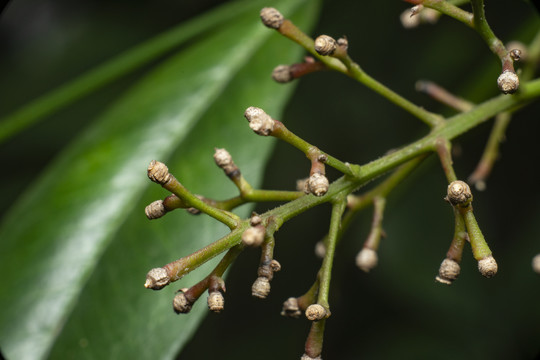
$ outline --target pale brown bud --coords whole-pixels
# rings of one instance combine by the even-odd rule
[[[458,205],[464,207],[470,204],[472,200],[472,194],[470,188],[467,183],[462,181],[458,180],[449,184],[447,190],[447,196],[445,199],[449,202],[454,206]]]
[[[303,354],[300,360],[322,360],[322,357],[320,355],[314,358],[306,354]]]
[[[281,314],[283,316],[295,318],[299,318],[302,314],[301,310],[300,310],[297,298],[293,297],[289,297],[283,304],[283,306]]]
[[[150,270],[147,274],[146,278],[145,287],[150,289],[157,290],[161,289],[170,283],[170,278],[167,272],[164,268],[155,268]]]
[[[506,44],[506,49],[512,49],[508,52],[514,61],[527,60],[528,56],[528,50],[527,46],[523,43],[519,41],[510,41],[510,42]]]
[[[319,241],[315,244],[315,248],[314,251],[316,256],[320,258],[324,258],[326,254],[326,246],[325,246],[323,241]]]
[[[250,225],[252,226],[256,226],[261,224],[262,223],[262,219],[258,214],[254,213],[253,213],[250,219]]]
[[[478,267],[481,274],[485,277],[490,278],[492,277],[496,274],[498,270],[498,266],[494,258],[490,255],[478,261]]]
[[[281,269],[281,265],[277,260],[273,259],[270,263],[270,267],[273,272],[279,272]]]
[[[328,190],[329,186],[329,182],[325,175],[324,175],[320,173],[314,173],[314,174],[310,176],[307,183],[309,191],[316,196],[322,196],[326,194]]]
[[[232,164],[233,162],[232,157],[229,152],[225,149],[221,148],[215,148],[215,152],[213,156],[216,163],[220,168],[224,168]]]
[[[166,183],[170,179],[170,175],[167,167],[165,164],[155,160],[152,160],[149,165],[147,171],[148,176],[152,181],[162,185]]]
[[[536,273],[540,274],[540,254],[539,254],[535,256],[532,261],[532,265],[533,269]]]
[[[166,214],[167,211],[164,206],[162,200],[157,200],[145,207],[145,213],[148,219],[150,219],[150,220],[159,218]]]
[[[287,83],[293,80],[293,78],[291,74],[291,69],[289,65],[280,65],[275,68],[274,69],[272,73],[272,79],[277,82],[280,83]]]
[[[245,110],[244,116],[250,124],[250,128],[257,134],[262,136],[266,136],[270,135],[274,128],[275,123],[273,119],[261,109],[256,107],[250,107]]]
[[[181,290],[179,291],[178,291],[173,300],[173,307],[174,311],[178,314],[183,313],[188,313],[191,311],[192,307],[193,304],[187,299],[183,291]]]
[[[325,35],[321,35],[316,38],[314,43],[315,51],[319,54],[324,56],[331,55],[334,53],[337,48],[337,43],[335,39],[329,36]]]
[[[298,179],[296,182],[296,190],[304,192],[308,194],[309,192],[309,190],[307,186],[308,180],[310,178],[304,178],[302,179]]]
[[[347,50],[348,48],[348,39],[346,37],[342,37],[337,40],[337,45],[343,49],[343,50]]]
[[[460,266],[455,260],[446,258],[441,264],[439,270],[439,275],[435,278],[438,282],[449,285],[455,280],[456,280],[460,273]]]
[[[327,318],[330,314],[329,313],[322,305],[318,304],[312,304],[306,309],[305,314],[308,320],[312,321],[316,321]]]
[[[252,296],[259,298],[264,299],[267,297],[270,292],[271,286],[269,281],[268,278],[264,277],[258,277],[255,281],[252,286]]]
[[[519,78],[515,72],[508,70],[504,70],[497,79],[497,83],[500,90],[502,92],[505,94],[511,94],[517,91],[519,84]]]
[[[219,291],[214,291],[209,293],[209,295],[207,299],[208,308],[212,311],[218,313],[224,310],[224,298],[221,292]]]
[[[283,16],[279,11],[274,8],[268,7],[264,7],[266,8],[261,9],[260,14],[261,19],[264,25],[270,28],[277,29],[281,26],[284,20]]]
[[[261,245],[264,240],[266,229],[261,225],[257,225],[259,226],[252,226],[245,230],[241,238],[244,245],[256,247]]]
[[[369,272],[372,269],[376,267],[378,263],[378,255],[376,251],[370,248],[363,248],[358,254],[356,258],[356,264],[359,268],[365,272]]]

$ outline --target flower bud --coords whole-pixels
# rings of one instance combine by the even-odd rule
[[[532,265],[533,269],[536,273],[540,274],[540,254],[539,254],[535,256],[532,261]]]
[[[369,271],[377,266],[378,260],[378,256],[376,251],[370,248],[363,248],[358,254],[356,258],[356,264],[359,268],[365,272],[369,272]]]
[[[219,291],[212,291],[211,293],[210,291],[208,298],[207,297],[207,302],[209,310],[214,311],[212,312],[218,313],[224,310],[224,298],[221,292]]]
[[[454,206],[458,205],[464,207],[468,206],[472,200],[472,195],[469,185],[462,181],[458,180],[450,183],[447,189],[447,196],[445,199],[449,202]]]
[[[270,291],[271,287],[268,278],[264,277],[258,277],[255,281],[252,286],[252,296],[263,299],[265,299],[268,295]]]
[[[498,270],[498,266],[494,258],[490,255],[478,261],[478,267],[481,274],[485,277],[490,278],[492,277],[496,274]]]
[[[280,65],[275,68],[274,69],[272,73],[272,79],[277,82],[280,83],[287,83],[293,80],[293,78],[291,74],[291,69],[289,65]]]
[[[183,313],[188,313],[191,311],[193,303],[190,302],[185,295],[184,291],[180,290],[179,290],[175,296],[173,300],[173,307],[174,311],[178,314]]]
[[[145,287],[150,289],[157,290],[161,289],[170,283],[170,278],[167,272],[164,268],[155,268],[150,270],[147,274],[146,278]]]
[[[306,309],[305,314],[308,320],[312,321],[316,321],[327,318],[330,314],[329,313],[322,305],[318,304],[312,304]]]
[[[303,354],[300,360],[322,360],[322,357],[320,355],[314,358],[306,354]]]
[[[315,247],[314,251],[316,256],[320,258],[324,258],[326,254],[326,247],[323,241],[318,241],[315,245]]]
[[[148,176],[152,181],[162,185],[166,183],[170,179],[170,175],[167,167],[165,164],[155,160],[152,160],[149,165],[147,171]]]
[[[519,84],[519,78],[515,72],[508,70],[504,70],[497,79],[497,83],[500,90],[502,92],[505,94],[511,94],[517,91]]]
[[[289,297],[283,304],[283,306],[281,314],[283,316],[295,318],[299,318],[300,317],[302,313],[300,310],[297,298],[293,297]]]
[[[334,53],[337,48],[337,43],[335,39],[329,36],[325,35],[319,35],[315,40],[314,46],[317,53],[324,56],[331,55]]]
[[[145,213],[148,219],[150,219],[150,220],[159,218],[166,214],[167,211],[164,206],[162,200],[157,200],[145,207]]]
[[[438,282],[449,285],[455,280],[456,280],[460,273],[460,265],[455,260],[446,258],[441,264],[439,270],[439,275],[435,278]]]
[[[284,20],[283,16],[277,9],[269,7],[266,7],[260,10],[260,17],[264,25],[270,28],[277,29],[281,26]]]
[[[310,192],[316,196],[322,196],[326,194],[328,190],[329,186],[329,182],[325,175],[324,175],[320,173],[313,173],[315,174],[311,175],[309,179],[308,178],[307,186]]]
[[[270,135],[274,128],[274,120],[267,114],[261,109],[256,107],[250,107],[245,110],[244,116],[250,124],[250,128],[257,134],[262,136],[266,136]]]
[[[257,247],[261,245],[264,240],[266,229],[261,225],[256,226],[252,226],[245,230],[241,238],[244,245],[249,246]]]

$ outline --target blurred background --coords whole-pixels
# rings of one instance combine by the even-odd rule
[[[371,210],[364,210],[340,244],[335,261],[330,302],[333,315],[327,323],[323,359],[540,359],[540,276],[531,270],[531,258],[540,252],[540,182],[538,141],[540,106],[538,102],[516,113],[485,191],[475,191],[474,209],[479,223],[499,265],[499,274],[490,280],[482,278],[468,248],[464,252],[461,277],[450,287],[435,283],[435,276],[453,235],[453,213],[443,199],[447,183],[435,157],[429,158],[389,196],[383,224],[387,236],[380,245],[379,266],[367,275],[355,267],[354,259],[370,229]],[[52,88],[132,46],[222,3],[218,1],[82,1],[16,0],[8,3],[0,19],[0,115],[6,114]],[[479,102],[497,94],[495,81],[500,71],[499,61],[473,31],[444,16],[435,24],[404,30],[398,17],[409,5],[400,1],[358,2],[325,0],[313,35],[348,36],[350,55],[373,77],[427,109],[449,115],[454,113],[414,90],[416,80],[429,79],[471,101]],[[281,303],[289,297],[301,295],[311,286],[321,262],[313,253],[314,244],[327,233],[330,206],[321,206],[290,221],[277,233],[275,256],[283,268],[273,279],[271,296],[263,301],[250,297],[251,284],[255,278],[260,253],[246,250],[229,272],[227,281],[226,312],[208,315],[177,359],[300,358],[309,327],[308,322],[280,317]],[[321,72],[300,80],[281,120],[295,133],[341,160],[363,164],[427,134],[423,124],[355,82],[337,74]],[[0,145],[0,160],[4,165],[0,211],[4,214],[56,155],[106,107],[141,77],[152,64],[118,81]],[[528,42],[540,27],[539,15],[528,2],[512,0],[486,2],[487,17],[496,34],[505,42],[516,39]],[[305,177],[310,167],[304,156],[285,144],[277,144],[265,171],[263,188],[290,189],[298,178]],[[458,177],[465,178],[474,170],[493,124],[488,121],[455,141],[459,154],[453,159]],[[268,206],[258,206],[256,211],[263,212]],[[329,172],[332,181],[339,175]]]

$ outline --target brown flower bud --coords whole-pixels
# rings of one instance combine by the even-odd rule
[[[293,297],[289,297],[283,304],[283,306],[281,314],[283,316],[295,318],[299,318],[302,314],[301,310],[300,310],[297,298]]]
[[[308,320],[312,321],[316,321],[327,318],[330,314],[329,313],[322,305],[318,304],[312,304],[306,309],[305,314]]]
[[[254,212],[251,217],[250,220],[250,225],[252,226],[256,226],[261,224],[262,223],[262,219],[259,215]]]
[[[502,92],[505,94],[511,94],[517,91],[519,84],[519,78],[515,72],[508,70],[504,70],[497,79],[497,83],[500,90]]]
[[[145,213],[148,219],[150,219],[150,220],[159,218],[166,214],[167,211],[164,206],[162,200],[157,200],[145,207]]]
[[[266,136],[270,135],[274,128],[274,120],[267,114],[261,109],[256,107],[250,107],[245,110],[244,116],[250,124],[250,128],[257,134],[262,136]]]
[[[265,299],[268,295],[270,291],[271,287],[268,278],[264,277],[258,277],[255,281],[252,286],[252,296],[263,299]]]
[[[280,83],[286,83],[290,82],[294,79],[293,78],[291,74],[291,69],[289,65],[280,65],[275,68],[274,69],[272,73],[272,79],[277,82]]]
[[[455,280],[456,280],[460,273],[460,265],[455,260],[446,258],[441,264],[439,270],[439,275],[435,278],[438,282],[449,285]]]
[[[174,311],[178,314],[183,313],[188,313],[191,311],[193,303],[190,302],[187,298],[182,290],[179,290],[175,296],[173,300],[173,307]]]
[[[481,274],[485,277],[490,278],[492,277],[496,274],[498,270],[498,266],[494,258],[490,255],[478,261],[478,267]]]
[[[337,43],[335,39],[329,36],[325,35],[319,35],[315,40],[314,46],[317,53],[324,56],[331,55],[334,53],[337,48]]]
[[[273,272],[279,272],[281,269],[281,265],[277,260],[273,259],[270,263],[270,267]]]
[[[264,25],[270,28],[277,29],[281,26],[284,20],[283,16],[279,11],[274,8],[268,7],[264,7],[266,8],[261,9],[260,14],[261,19]]]
[[[313,173],[308,180],[307,185],[310,192],[316,196],[322,196],[326,194],[328,190],[329,186],[329,182],[325,175],[324,175],[320,173]]]
[[[378,262],[378,256],[376,251],[370,248],[363,248],[358,254],[356,258],[356,264],[362,271],[367,272],[376,267]]]
[[[539,254],[535,256],[532,261],[532,265],[533,269],[536,273],[540,274],[540,254]]]
[[[447,196],[445,199],[449,202],[454,206],[458,205],[464,207],[468,206],[472,200],[472,195],[469,185],[462,181],[458,180],[450,183],[447,189]]]
[[[245,230],[241,238],[244,245],[249,246],[257,247],[261,245],[264,240],[266,229],[261,225],[256,226],[252,226]]]
[[[208,308],[212,311],[218,313],[224,310],[224,298],[221,292],[219,291],[211,291],[207,299]]]
[[[167,272],[164,268],[155,268],[150,270],[147,274],[146,278],[145,287],[150,289],[157,290],[161,289],[170,283],[170,278]]]
[[[166,183],[170,179],[170,175],[168,169],[166,165],[158,161],[152,160],[149,165],[147,171],[148,176],[152,181],[162,185]]]
[[[515,61],[519,61],[521,58],[522,52],[521,50],[516,48],[517,49],[511,49],[509,53],[511,58]]]

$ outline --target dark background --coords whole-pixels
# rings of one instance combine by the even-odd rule
[[[475,192],[475,214],[499,264],[499,275],[489,280],[482,278],[467,247],[460,277],[450,288],[433,281],[453,235],[452,209],[443,201],[447,182],[435,158],[430,158],[390,195],[383,224],[388,237],[382,241],[379,253],[380,265],[368,275],[355,268],[354,258],[368,232],[372,214],[366,209],[347,233],[336,254],[330,301],[333,315],[327,323],[323,357],[334,359],[536,359],[540,353],[540,276],[531,271],[531,258],[540,251],[538,146],[539,104],[534,104],[515,115],[502,148],[502,153],[484,192]],[[0,19],[0,114],[4,114],[110,57],[216,5],[219,1],[113,1],[25,1],[11,1]],[[478,102],[496,94],[495,80],[500,70],[498,61],[473,31],[451,19],[442,17],[437,24],[404,31],[397,17],[408,5],[401,1],[369,2],[325,1],[315,34],[347,35],[352,56],[369,74],[425,108],[451,116],[452,112],[413,90],[416,79],[430,79],[466,98]],[[268,359],[300,357],[310,324],[306,321],[279,317],[282,302],[288,297],[301,295],[311,284],[321,263],[313,254],[313,246],[328,231],[329,206],[321,206],[287,223],[277,235],[276,256],[284,269],[273,279],[270,297],[263,301],[250,297],[251,284],[256,277],[259,252],[247,250],[230,271],[227,282],[226,311],[220,315],[210,314],[179,358],[186,359],[219,357]],[[301,80],[282,120],[297,134],[343,161],[365,163],[424,135],[427,130],[419,121],[359,84],[335,73],[322,73]],[[54,117],[0,145],[0,160],[7,170],[2,178],[1,211],[5,211],[67,142],[121,93],[138,79],[144,69],[67,108]],[[522,0],[487,1],[486,12],[490,24],[502,40],[530,40],[540,23],[534,8]],[[285,144],[278,144],[266,172],[265,188],[288,188],[307,173],[309,165],[304,156]],[[461,154],[454,159],[457,175],[464,179],[474,170],[492,125],[489,121],[455,141]]]

